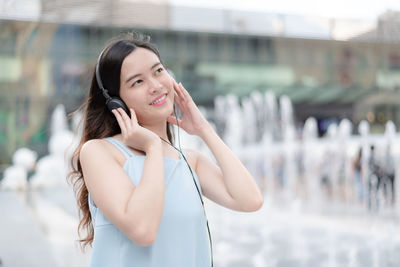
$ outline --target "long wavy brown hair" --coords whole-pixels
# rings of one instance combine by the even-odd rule
[[[67,179],[73,186],[78,206],[80,221],[78,227],[79,240],[82,250],[93,243],[94,231],[90,212],[88,199],[89,193],[86,187],[80,162],[80,152],[84,143],[92,139],[100,139],[121,133],[118,123],[114,116],[108,109],[105,103],[105,99],[96,81],[96,73],[94,69],[88,97],[82,105],[74,112],[83,111],[83,117],[81,123],[83,123],[83,131],[80,142],[73,154],[70,161],[72,171],[68,174]],[[101,81],[111,97],[119,97],[121,67],[124,59],[138,47],[148,49],[157,55],[161,62],[161,57],[156,47],[150,41],[150,37],[135,33],[120,36],[111,40],[105,48],[101,59],[98,63],[101,76]],[[174,144],[172,125],[167,122],[166,127],[167,135],[170,142]]]

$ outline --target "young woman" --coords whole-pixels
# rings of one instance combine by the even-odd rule
[[[91,266],[188,267],[192,266],[201,267],[212,266],[211,239],[203,206],[202,195],[215,202],[232,210],[248,212],[259,210],[263,203],[263,198],[252,176],[233,153],[223,142],[200,112],[187,91],[170,76],[163,65],[158,51],[146,38],[126,36],[111,42],[100,55],[85,105],[84,130],[80,144],[72,159],[73,171],[70,176],[73,182],[81,215],[81,221],[78,228],[86,230],[87,237],[80,240],[84,246],[92,244]],[[199,136],[207,145],[215,157],[217,164],[197,151],[186,149],[181,152],[175,147],[171,127],[174,123],[190,134]],[[173,116],[175,102],[182,113],[181,119]]]

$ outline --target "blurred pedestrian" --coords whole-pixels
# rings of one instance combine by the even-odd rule
[[[359,201],[363,201],[364,197],[364,188],[362,178],[362,147],[360,147],[356,157],[353,162],[353,167],[355,175],[355,185],[358,198]]]
[[[392,205],[394,205],[395,201],[395,167],[394,160],[393,156],[391,152],[391,146],[389,143],[386,148],[385,154],[384,167],[384,174],[385,182],[384,186],[385,190],[385,196],[388,202]],[[387,187],[391,188],[390,189],[390,195],[387,191]]]
[[[368,189],[368,205],[369,209],[375,208],[377,210],[379,207],[379,190],[383,181],[384,176],[384,172],[382,166],[378,160],[376,154],[376,150],[374,145],[370,145],[370,157],[368,163],[369,170]]]

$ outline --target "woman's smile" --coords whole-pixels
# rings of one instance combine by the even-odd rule
[[[150,104],[150,105],[159,106],[164,105],[162,104],[166,103],[167,99],[167,93],[164,94],[157,98],[151,103]]]

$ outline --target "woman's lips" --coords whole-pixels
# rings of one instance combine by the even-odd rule
[[[152,104],[151,102],[150,105],[158,106],[164,104],[166,102],[167,98],[167,94],[166,93],[153,100]]]

